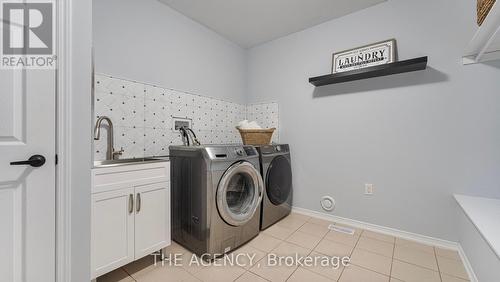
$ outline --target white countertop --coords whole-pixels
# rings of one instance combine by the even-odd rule
[[[500,260],[500,199],[476,197],[463,195],[454,195],[455,199],[462,208],[471,221],[476,227],[480,233],[493,250]]]

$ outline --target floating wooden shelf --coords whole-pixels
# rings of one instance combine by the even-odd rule
[[[355,70],[309,78],[310,83],[316,86],[321,86],[359,80],[376,77],[408,72],[417,71],[426,69],[428,58],[427,56],[402,61]]]

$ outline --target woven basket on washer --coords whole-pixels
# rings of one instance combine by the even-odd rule
[[[269,145],[271,142],[272,137],[273,133],[276,129],[275,128],[265,129],[241,129],[237,127],[237,128],[240,133],[243,143],[243,144],[248,145]]]
[[[477,22],[479,26],[481,26],[491,9],[495,3],[496,0],[477,0]]]

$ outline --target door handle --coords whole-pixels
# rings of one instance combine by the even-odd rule
[[[29,165],[33,167],[40,167],[44,165],[46,161],[45,157],[41,155],[32,155],[28,160],[24,161],[20,161],[10,162],[10,165]]]
[[[140,193],[137,193],[136,200],[136,212],[139,213],[141,209],[141,198]]]
[[[129,214],[132,214],[133,212],[133,207],[134,203],[133,194],[130,194],[129,197]]]

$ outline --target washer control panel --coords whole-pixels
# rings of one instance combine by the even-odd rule
[[[234,151],[237,156],[245,156],[245,150],[244,152],[243,148],[235,148]]]
[[[244,149],[246,153],[247,156],[254,156],[258,154],[257,150],[254,147],[250,146],[245,146]]]
[[[234,147],[229,148],[229,151],[233,153],[230,155],[232,155],[237,158],[244,157],[258,156],[258,153],[254,146],[236,146]]]
[[[258,152],[255,147],[251,146],[240,146],[230,145],[226,146],[220,145],[215,145],[213,146],[208,146],[206,149],[211,159],[215,159],[219,160],[224,159],[240,159],[246,157],[258,156]]]

